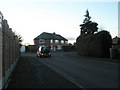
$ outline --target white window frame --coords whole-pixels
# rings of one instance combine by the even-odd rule
[[[59,43],[59,40],[55,40],[55,43]]]
[[[61,44],[64,44],[65,43],[64,40],[61,40]]]
[[[51,38],[50,43],[53,43],[53,39],[52,40]]]

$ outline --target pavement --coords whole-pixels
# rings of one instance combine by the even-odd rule
[[[7,89],[12,88],[81,88],[79,87],[62,76],[56,72],[51,69],[43,63],[38,60],[36,56],[30,56],[30,54],[22,54],[22,55],[19,60],[17,64],[10,77],[9,82],[7,86]]]
[[[69,52],[65,53],[62,53],[65,55],[71,57],[71,56],[75,58],[79,58],[83,59],[81,58],[89,60],[92,59],[92,62],[94,60],[95,61],[109,63],[113,63],[120,64],[120,59],[115,59],[117,58],[112,59],[108,57],[104,58],[97,57],[83,56],[78,55],[77,52]]]

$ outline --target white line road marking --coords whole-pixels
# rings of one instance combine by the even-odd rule
[[[39,61],[43,63],[56,72],[62,76],[76,85],[80,88],[83,88],[81,89],[85,90],[83,86],[80,84],[76,82],[76,80],[71,77],[71,76],[64,72],[60,70],[58,70],[58,69],[53,67],[52,65],[48,64],[46,64],[48,63],[38,59]]]

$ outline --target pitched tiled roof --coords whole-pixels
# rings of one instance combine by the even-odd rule
[[[34,40],[41,39],[46,39],[51,40],[49,39],[58,40],[63,40],[68,41],[68,40],[60,35],[54,33],[50,33],[44,32],[43,33],[36,37]]]

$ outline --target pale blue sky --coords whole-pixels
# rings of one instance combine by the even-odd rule
[[[84,16],[87,9],[88,9],[91,17],[92,17],[91,20],[97,22],[99,26],[98,27],[98,28],[102,28],[109,31],[111,33],[112,37],[118,36],[118,1],[116,0],[115,1],[113,0],[110,2],[98,2],[92,1],[82,2],[79,0],[69,0],[71,1],[65,0],[57,0],[59,1],[51,0],[53,1],[43,0],[0,0],[0,10],[3,14],[5,19],[9,20],[8,21],[9,26],[18,33],[21,34],[24,40],[24,42],[28,43],[33,44],[33,39],[37,36],[43,32],[47,32],[51,33],[55,32],[70,40],[68,41],[71,43],[75,42],[75,40],[80,34],[80,29],[79,25],[82,24],[85,17]]]

